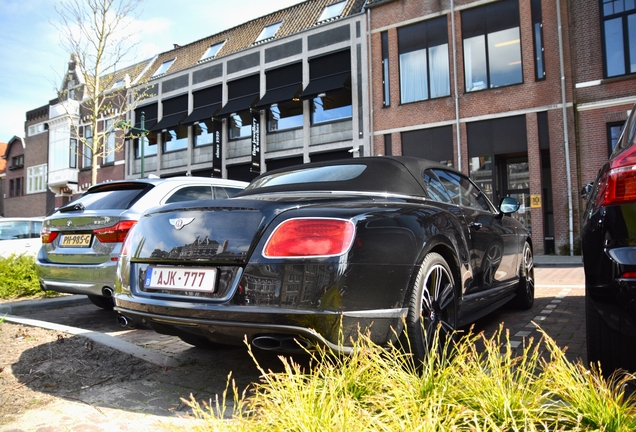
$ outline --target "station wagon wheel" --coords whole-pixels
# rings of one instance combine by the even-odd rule
[[[447,343],[452,343],[455,334],[456,316],[457,311],[454,279],[451,270],[444,258],[437,253],[430,253],[425,258],[420,268],[410,295],[407,318],[407,329],[411,351],[417,360],[423,361],[435,342],[437,350],[441,353]]]
[[[524,246],[520,268],[519,282],[517,287],[517,291],[515,299],[515,302],[518,307],[525,310],[532,308],[534,301],[535,289],[533,251],[527,241]]]

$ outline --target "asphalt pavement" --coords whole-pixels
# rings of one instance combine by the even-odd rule
[[[102,310],[90,304],[85,296],[66,296],[60,298],[6,303],[0,304],[0,316],[6,314],[5,321],[61,331],[90,339],[96,342],[133,355],[160,366],[155,376],[129,382],[94,386],[68,398],[61,397],[36,412],[27,411],[10,423],[0,426],[2,432],[33,431],[43,432],[74,431],[145,431],[186,430],[194,425],[195,420],[185,418],[189,408],[180,400],[192,395],[198,400],[211,400],[224,392],[229,372],[241,389],[259,380],[259,371],[244,346],[212,351],[199,350],[172,336],[162,335],[146,329],[123,329],[117,323],[113,312]],[[584,286],[584,277],[580,257],[535,256],[535,277],[536,281],[535,304],[530,311],[520,311],[507,305],[475,323],[474,330],[491,336],[502,324],[509,333],[512,348],[522,346],[526,338],[539,338],[538,325],[565,351],[569,360],[586,362]],[[265,369],[275,370],[281,365],[273,353],[258,353],[258,360]]]

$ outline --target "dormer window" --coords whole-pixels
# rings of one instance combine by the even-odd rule
[[[199,61],[205,61],[205,60],[214,58],[217,54],[222,46],[224,45],[225,41],[219,43],[217,43],[210,46],[205,52]]]
[[[114,89],[122,87],[125,85],[125,80],[123,79],[116,81],[112,88]]]
[[[153,75],[153,77],[157,77],[162,75],[166,73],[173,63],[174,63],[175,59],[171,59],[173,60],[166,61],[161,65]]]
[[[18,155],[20,156],[16,156],[12,157],[11,162],[9,169],[12,170],[16,169],[21,168],[24,166],[24,155]]]
[[[265,27],[260,34],[256,40],[255,43],[261,42],[268,39],[273,38],[278,30],[282,23],[283,22],[277,22],[279,23],[272,24]]]
[[[340,16],[346,4],[346,1],[336,3],[332,4],[325,7],[321,15],[318,20],[318,22],[328,21],[329,20]]]

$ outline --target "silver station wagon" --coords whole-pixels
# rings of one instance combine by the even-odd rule
[[[136,224],[141,214],[147,209],[164,204],[190,201],[229,198],[245,188],[247,182],[201,177],[174,177],[170,178],[149,178],[108,182],[92,186],[81,196],[60,208],[52,215],[45,219],[42,228],[42,245],[36,258],[36,267],[42,289],[75,294],[85,294],[96,306],[106,309],[113,308],[112,296],[116,275],[116,271],[122,244],[130,228]]]

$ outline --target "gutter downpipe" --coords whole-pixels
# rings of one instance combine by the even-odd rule
[[[451,28],[452,34],[453,56],[454,89],[455,114],[457,150],[457,162],[458,164],[457,168],[460,172],[462,168],[461,145],[460,123],[459,112],[458,82],[457,73],[457,53],[455,29],[455,19],[454,0],[451,0]]]
[[[367,26],[366,30],[367,36],[367,54],[368,74],[367,97],[367,101],[369,113],[369,156],[375,156],[374,145],[375,134],[374,133],[374,109],[372,100],[373,84],[373,68],[371,44],[371,34],[370,9],[366,8],[367,0],[365,0],[363,7],[367,20]]]
[[[574,256],[573,222],[573,212],[571,176],[569,145],[569,140],[566,103],[565,76],[563,54],[562,26],[561,17],[560,0],[556,0],[557,9],[558,31],[559,52],[561,79],[562,110],[564,131],[564,148],[565,154],[568,197],[568,224],[569,236],[570,256]]]

